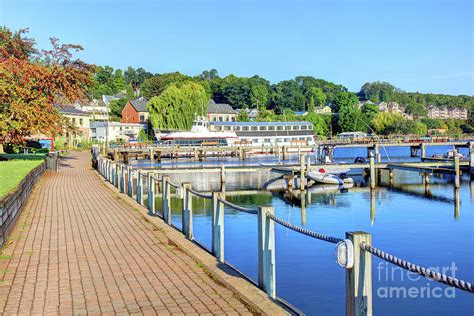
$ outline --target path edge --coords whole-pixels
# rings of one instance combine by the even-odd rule
[[[221,283],[235,294],[257,314],[266,315],[296,315],[293,311],[277,301],[271,299],[267,294],[250,282],[236,270],[227,265],[220,262],[213,256],[188,239],[178,230],[168,225],[159,216],[150,216],[147,208],[141,205],[127,195],[122,193],[110,183],[106,180],[94,169],[95,174],[103,184],[119,196],[119,198],[131,207],[131,212],[134,208],[145,221],[150,223],[162,232],[173,243],[196,261],[202,264],[207,273]]]

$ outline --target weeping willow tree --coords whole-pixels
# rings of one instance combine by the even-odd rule
[[[203,86],[197,83],[191,82],[172,85],[167,88],[158,96],[151,98],[147,104],[152,124],[155,129],[176,129],[187,130],[191,128],[192,123],[195,114],[204,115],[207,113],[208,101],[208,97]]]

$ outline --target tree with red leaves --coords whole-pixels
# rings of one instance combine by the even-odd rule
[[[69,44],[60,44],[57,38],[50,38],[52,49],[39,51],[35,49],[35,43],[33,39],[25,37],[28,30],[24,28],[14,33],[4,26],[0,31],[0,148],[2,143],[18,144],[24,142],[25,137],[35,134],[43,134],[54,137],[72,126],[59,113],[54,104],[69,104],[84,96],[87,86],[91,83],[94,67],[78,59],[73,59],[71,51],[76,52],[82,50],[82,46]]]

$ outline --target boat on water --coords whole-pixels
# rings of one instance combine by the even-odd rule
[[[340,173],[338,177],[338,175],[326,172],[326,170],[321,168],[317,171],[312,171],[308,172],[307,177],[309,179],[317,183],[322,184],[328,184],[339,185],[350,184],[355,183],[353,179],[345,176],[345,173]]]
[[[211,131],[222,132],[235,132],[239,139],[235,144],[240,146],[255,147],[293,146],[288,150],[291,152],[312,152],[315,145],[312,123],[303,121],[293,122],[246,122],[212,121],[209,126]],[[302,147],[298,149],[299,145]]]
[[[312,151],[315,144],[313,137],[312,124],[309,122],[245,122],[215,121],[209,122],[207,118],[202,116],[197,116],[192,125],[191,131],[179,131],[162,134],[159,139],[164,145],[191,146],[214,146],[227,147],[234,146],[257,147],[253,153],[258,153],[258,150],[266,147],[283,146],[293,146],[288,151],[299,152]]]
[[[222,147],[234,145],[239,139],[235,132],[231,131],[209,131],[209,122],[206,117],[200,116],[196,116],[192,124],[191,131],[179,131],[162,134],[159,139],[164,145],[187,146],[218,146]]]
[[[460,158],[461,159],[465,158],[465,157],[462,153],[458,152],[454,153],[456,152],[454,150],[450,150],[445,154],[436,154],[432,155],[433,158],[437,158],[452,159],[456,156]]]

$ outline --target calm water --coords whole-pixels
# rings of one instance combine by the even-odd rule
[[[276,215],[290,222],[324,234],[342,238],[347,231],[363,230],[372,234],[374,245],[394,255],[424,266],[442,270],[454,266],[454,276],[467,281],[474,281],[474,183],[465,177],[458,192],[454,191],[451,177],[431,177],[429,188],[424,188],[419,173],[395,171],[395,188],[384,185],[372,191],[364,186],[362,177],[355,177],[360,185],[343,192],[333,187],[312,187],[304,197],[304,208],[287,194],[259,190],[264,182],[275,176],[268,173],[240,173],[228,174],[226,187],[227,199],[237,204],[247,206],[272,205],[275,209]],[[340,315],[345,313],[345,271],[335,263],[335,245],[298,234],[276,224],[276,251],[277,295],[309,315]],[[373,262],[373,303],[375,313],[381,315],[457,314],[462,315],[472,315],[474,310],[474,295],[460,290],[452,290],[444,285],[411,275],[374,257]],[[226,209],[225,214],[225,260],[253,280],[257,281],[257,216]],[[193,198],[195,239],[210,250],[211,243],[211,206],[209,201]],[[200,190],[219,189],[219,174],[171,175],[173,182],[190,181]],[[181,228],[181,206],[179,198],[172,198],[173,224]],[[365,155],[365,148],[360,153],[344,150],[336,151],[336,159],[350,162],[352,157]],[[410,153],[408,149],[388,149],[390,158],[393,162]],[[446,152],[447,148],[437,148],[427,154]],[[247,163],[258,163],[263,159],[247,159]],[[387,184],[386,175],[382,174],[382,184]],[[137,161],[132,163],[143,166],[147,162]],[[452,267],[446,274],[453,276]],[[409,288],[413,296],[407,296]]]

